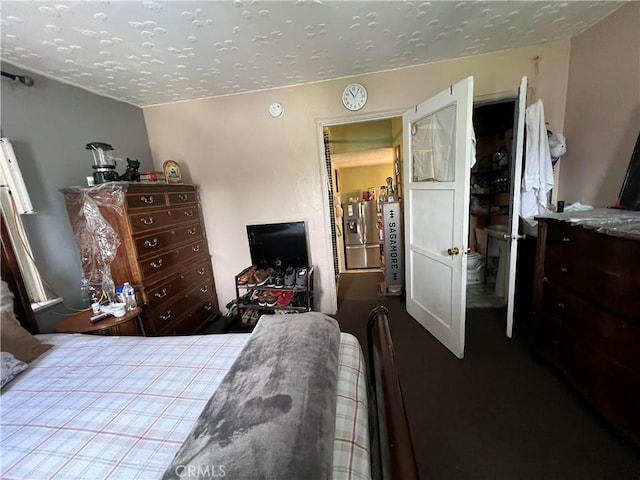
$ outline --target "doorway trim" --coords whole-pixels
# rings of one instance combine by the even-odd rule
[[[326,252],[331,279],[337,278],[337,272],[335,271],[332,232],[331,224],[332,224],[331,208],[329,196],[329,180],[327,177],[327,168],[324,149],[325,149],[323,131],[324,127],[328,127],[349,124],[400,117],[406,108],[396,109],[370,113],[355,116],[323,118],[316,120],[316,131],[318,154],[318,164],[321,179],[323,216],[324,220]],[[326,291],[330,301],[330,314],[337,314],[337,283],[332,281],[326,287]]]

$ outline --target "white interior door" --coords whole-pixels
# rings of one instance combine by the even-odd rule
[[[469,77],[403,114],[404,150],[404,167],[406,267],[406,311],[460,359],[464,356],[466,285],[466,253],[468,240],[472,121],[473,78]]]
[[[507,286],[507,319],[506,334],[508,338],[512,337],[515,296],[516,268],[519,234],[519,216],[521,199],[520,195],[523,160],[526,99],[528,80],[526,76],[521,79],[515,107],[514,122],[513,151],[511,179],[510,225],[508,242],[509,246],[509,262]]]

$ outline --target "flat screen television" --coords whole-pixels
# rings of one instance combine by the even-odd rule
[[[616,202],[615,207],[620,209],[633,210],[640,210],[640,132],[639,134],[628,167],[621,189],[620,193]]]
[[[292,222],[256,225],[246,225],[252,264],[260,266],[278,266],[309,267],[305,222]]]

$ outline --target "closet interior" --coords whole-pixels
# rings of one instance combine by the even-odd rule
[[[467,308],[493,308],[502,307],[506,304],[508,265],[508,243],[504,237],[508,230],[511,203],[512,157],[515,100],[474,105],[473,122],[476,139],[476,161],[471,170],[469,218],[469,249],[467,268]]]

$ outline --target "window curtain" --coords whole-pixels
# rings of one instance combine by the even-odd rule
[[[25,285],[27,293],[31,301],[35,303],[44,302],[48,300],[47,294],[33,258],[33,254],[26,235],[22,221],[21,214],[34,213],[31,204],[12,146],[8,139],[2,138],[0,142],[0,204],[6,227]]]

